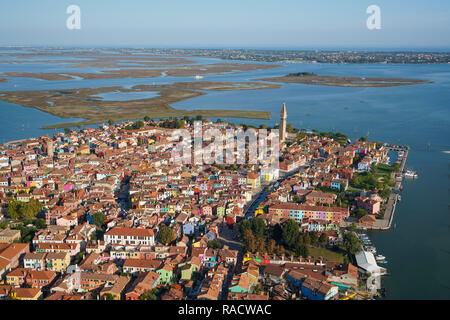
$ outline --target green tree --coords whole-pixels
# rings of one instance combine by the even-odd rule
[[[8,216],[12,219],[19,219],[21,216],[21,204],[20,202],[13,199],[9,199],[11,200],[8,200]]]
[[[311,243],[312,245],[316,245],[318,241],[319,237],[317,232],[315,231],[311,231],[309,234]]]
[[[299,234],[299,226],[297,222],[294,220],[290,219],[283,225],[282,232],[282,237],[284,244],[290,248],[294,248],[294,246],[297,241]]]
[[[321,233],[321,234],[318,241],[321,246],[326,246],[326,245],[328,242],[328,235],[327,237],[326,233]]]
[[[264,236],[264,232],[266,227],[264,220],[260,218],[256,217],[251,220],[251,228],[253,233],[256,238],[261,238]]]
[[[254,236],[252,231],[250,229],[246,229],[244,232],[243,241],[244,245],[244,249],[252,253],[256,252],[257,248],[257,242]]]
[[[269,254],[273,254],[275,251],[276,247],[276,243],[274,239],[269,239],[267,245],[267,253]]]
[[[71,131],[69,128],[64,128],[64,131],[67,136]]]
[[[207,244],[208,248],[217,249],[221,249],[222,247],[222,243],[220,241],[216,240],[211,240],[210,242],[209,240]]]
[[[343,245],[344,249],[349,255],[353,255],[362,250],[362,243],[360,239],[358,238],[354,232],[347,232],[344,234],[343,241]]]
[[[150,117],[149,116],[145,116],[144,119],[145,122],[149,122],[150,121]]]
[[[310,245],[311,243],[311,238],[309,234],[307,233],[303,233],[302,237],[302,241],[300,241],[306,245]]]
[[[22,205],[22,214],[23,218],[28,219],[34,218],[42,209],[42,204],[38,201],[33,198],[31,198],[29,202]]]
[[[305,258],[309,256],[309,248],[306,244],[297,242],[295,246],[295,253],[297,256],[301,256]]]
[[[104,294],[102,298],[105,300],[115,300],[114,296],[110,293],[105,293],[107,294]]]
[[[114,120],[110,119],[109,118],[108,123],[111,127],[112,126],[114,125]]]
[[[135,130],[136,129],[141,129],[145,125],[143,121],[139,120],[135,122],[133,126]]]
[[[247,219],[244,219],[238,223],[238,229],[241,239],[243,239],[246,230],[251,230],[252,226],[251,222]]]
[[[293,201],[297,203],[301,203],[302,202],[302,198],[298,195],[295,195],[293,199]]]
[[[367,215],[368,213],[365,209],[361,208],[358,208],[357,210],[357,214],[361,216]]]
[[[155,300],[157,299],[157,295],[155,294],[154,290],[147,290],[146,292],[142,294],[139,298],[141,300]]]
[[[92,220],[97,227],[100,228],[103,226],[107,218],[105,214],[101,212],[97,212],[92,215]]]
[[[272,237],[275,241],[280,242],[282,239],[282,228],[280,224],[279,223],[275,225],[272,230]]]
[[[292,133],[294,130],[293,126],[290,122],[287,126],[287,132]]]
[[[174,240],[175,237],[174,232],[171,228],[163,224],[160,228],[158,232],[157,238],[159,242],[166,245],[170,243]]]

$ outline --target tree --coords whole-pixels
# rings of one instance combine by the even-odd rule
[[[144,119],[145,122],[149,122],[150,118],[149,116],[145,116]]]
[[[251,220],[251,228],[255,237],[257,238],[261,238],[264,236],[264,232],[266,227],[264,220],[260,218],[257,217]]]
[[[327,246],[326,245],[328,242],[328,235],[327,237],[326,233],[321,233],[321,234],[318,241],[319,241],[319,244],[323,246]]]
[[[64,131],[67,136],[71,131],[69,128],[64,128]]]
[[[355,222],[353,222],[348,229],[350,232],[355,232],[357,228],[357,226]]]
[[[309,245],[311,242],[311,238],[308,233],[304,233],[302,236],[302,241],[300,241],[306,245]]]
[[[21,216],[21,204],[20,202],[13,199],[10,199],[8,202],[8,216],[12,219],[19,219]]]
[[[273,254],[275,252],[276,248],[276,243],[274,239],[269,239],[267,245],[267,253],[269,254]]]
[[[169,227],[163,224],[160,228],[158,233],[157,238],[159,242],[166,245],[170,243],[174,240],[175,236],[173,230]]]
[[[97,212],[92,215],[92,220],[97,227],[100,228],[103,226],[107,218],[105,214],[101,212]]]
[[[297,203],[301,203],[302,202],[302,198],[298,195],[295,195],[293,199],[293,201]]]
[[[319,236],[318,238],[318,233],[315,231],[311,231],[309,234],[311,242],[312,246],[313,245],[317,244],[318,240]]]
[[[157,290],[156,288],[152,290],[148,290],[139,297],[140,300],[156,300],[157,296],[156,297],[155,289]]]
[[[141,129],[145,125],[143,121],[139,120],[135,122],[133,126],[135,129]]]
[[[108,123],[110,126],[114,125],[114,122],[111,118],[110,120],[109,118]]]
[[[365,209],[361,208],[358,208],[357,210],[357,214],[363,216],[368,214],[368,213]]]
[[[238,223],[238,229],[241,239],[243,239],[246,230],[251,230],[252,226],[250,221],[247,219],[245,219]]]
[[[110,293],[107,293],[103,295],[103,299],[106,300],[115,300],[114,296]]]
[[[343,241],[343,246],[345,250],[350,255],[356,254],[358,252],[362,250],[362,245],[361,241],[356,235],[354,232],[347,232],[344,234]]]
[[[280,224],[279,223],[275,225],[272,230],[272,237],[275,241],[280,242],[282,239],[282,228]]]
[[[299,226],[297,222],[295,220],[289,219],[284,225],[282,229],[282,237],[283,241],[289,248],[293,248],[298,238],[299,234]]]
[[[294,130],[293,126],[290,122],[287,126],[287,132],[292,133]]]
[[[266,252],[266,248],[265,241],[261,238],[256,241],[256,247],[257,247],[256,249],[258,253],[263,254]]]
[[[216,240],[212,240],[207,243],[208,248],[217,249],[221,249],[222,247],[222,243],[220,241]]]
[[[297,256],[301,256],[305,258],[309,256],[309,247],[305,244],[297,242],[295,246],[295,253]]]
[[[23,218],[30,219],[36,217],[36,216],[42,209],[42,204],[38,201],[33,198],[31,198],[29,202],[24,204],[22,210],[22,214]]]
[[[245,250],[250,252],[252,253],[256,252],[257,248],[257,243],[252,231],[249,229],[247,229],[244,231],[243,240]]]

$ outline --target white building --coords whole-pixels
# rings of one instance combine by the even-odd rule
[[[107,245],[118,245],[116,244],[125,245],[154,245],[154,232],[152,229],[132,228],[122,228],[116,227],[106,232],[104,236],[104,240]]]
[[[365,251],[361,251],[354,255],[356,256],[355,257],[357,262],[358,267],[364,271],[371,274],[376,274],[381,275],[386,273],[386,269],[378,266],[375,259],[374,255],[370,252]]]

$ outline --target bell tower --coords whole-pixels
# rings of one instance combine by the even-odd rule
[[[286,105],[284,102],[280,114],[280,124],[279,128],[280,132],[280,143],[282,143],[285,141],[286,137],[286,128],[287,114]]]

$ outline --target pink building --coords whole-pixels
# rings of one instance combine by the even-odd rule
[[[380,202],[369,198],[367,197],[362,197],[364,196],[354,199],[356,200],[356,204],[358,208],[361,208],[365,210],[370,214],[378,214],[380,210]]]

